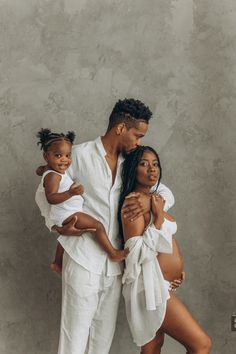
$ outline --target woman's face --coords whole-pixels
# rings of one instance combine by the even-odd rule
[[[136,175],[136,185],[139,185],[143,187],[151,187],[155,185],[158,181],[159,180],[160,172],[156,155],[152,152],[147,150],[143,154],[138,164]]]

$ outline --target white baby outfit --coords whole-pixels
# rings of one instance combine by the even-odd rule
[[[61,193],[69,190],[70,186],[74,183],[70,176],[67,174],[67,170],[63,175],[53,170],[47,170],[43,175],[41,181],[37,190],[35,198],[36,202],[40,209],[42,216],[44,216],[47,222],[48,215],[53,225],[62,226],[63,221],[67,219],[70,216],[77,212],[82,212],[83,208],[83,203],[84,201],[81,195],[76,195],[71,197],[65,201],[61,203],[57,204],[49,204],[46,198],[44,186],[44,180],[45,176],[52,172],[57,174],[61,176],[61,178],[59,186],[58,193]]]
[[[125,248],[129,248],[130,251],[125,260],[126,266],[122,280],[123,286],[123,294],[125,301],[127,318],[134,341],[138,346],[142,346],[150,341],[154,338],[164,319],[166,310],[167,301],[169,298],[169,282],[164,280],[157,258],[158,252],[167,253],[172,253],[172,236],[176,231],[176,223],[165,220],[160,230],[159,230],[152,224],[148,227],[142,236],[136,236],[131,238],[126,241]]]

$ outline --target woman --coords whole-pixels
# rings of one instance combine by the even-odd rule
[[[183,263],[177,243],[174,236],[177,227],[173,217],[163,210],[165,202],[162,197],[151,193],[151,188],[159,184],[161,177],[161,167],[158,155],[153,149],[147,146],[139,146],[136,150],[129,154],[124,163],[122,178],[123,184],[119,206],[119,216],[120,226],[125,242],[125,247],[129,247],[130,252],[126,260],[126,267],[123,278],[124,287],[123,292],[125,299],[127,317],[134,340],[140,346],[142,354],[159,354],[164,341],[164,334],[166,333],[184,345],[188,354],[206,354],[210,352],[211,340],[174,293],[168,289],[168,284],[175,279],[179,279],[183,270]],[[121,210],[126,196],[133,192],[143,193],[150,196],[152,214],[148,213],[132,221],[124,217]]]

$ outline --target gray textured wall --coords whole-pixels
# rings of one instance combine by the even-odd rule
[[[179,225],[178,238],[185,260],[188,277],[179,294],[214,340],[214,354],[235,354],[236,332],[230,332],[230,315],[236,311],[235,219],[234,212],[236,192],[234,183],[235,161],[236,63],[236,4],[234,0],[20,0],[0,0],[0,64],[1,164],[1,225],[0,270],[1,284],[0,307],[0,354],[56,354],[60,314],[60,279],[50,272],[49,265],[54,253],[56,243],[55,236],[49,234],[34,202],[34,193],[39,180],[33,170],[43,161],[36,143],[35,133],[43,126],[61,131],[73,129],[77,132],[77,143],[91,139],[104,132],[109,112],[118,98],[135,97],[144,100],[153,110],[154,118],[145,141],[157,148],[160,153],[164,168],[164,181],[173,191],[176,197],[176,205],[172,212],[176,217]],[[126,323],[124,309],[121,305],[117,330],[110,354],[135,354],[139,351],[132,343]],[[184,354],[183,347],[167,339],[163,353]]]

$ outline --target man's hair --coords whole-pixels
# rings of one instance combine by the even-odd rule
[[[127,155],[124,162],[121,175],[122,181],[122,185],[120,194],[118,210],[119,232],[122,237],[123,234],[122,229],[121,214],[121,210],[126,196],[131,193],[135,191],[136,183],[136,177],[138,165],[145,151],[150,151],[156,156],[159,170],[159,177],[158,182],[156,188],[156,190],[161,180],[162,174],[162,170],[158,153],[152,147],[148,146],[139,146]]]
[[[138,122],[144,122],[148,124],[149,121],[152,115],[152,113],[149,108],[149,107],[145,105],[140,101],[132,98],[128,99],[126,98],[123,100],[119,100],[115,105],[113,109],[109,118],[109,120],[108,131],[118,124],[124,122],[126,125],[128,129],[129,129],[136,126]]]
[[[39,140],[37,144],[37,145],[41,145],[41,151],[42,149],[45,153],[47,151],[52,144],[59,141],[63,141],[63,140],[71,143],[72,144],[73,144],[75,137],[75,133],[72,131],[68,131],[66,134],[62,133],[54,133],[49,129],[44,129],[42,128],[36,135]]]

